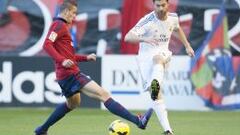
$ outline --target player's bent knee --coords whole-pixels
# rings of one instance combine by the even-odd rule
[[[108,98],[110,97],[110,93],[108,91],[104,90],[103,93],[103,97]]]
[[[159,92],[158,99],[159,100],[163,100],[163,96],[161,92]]]
[[[101,99],[102,101],[106,101],[110,96],[110,94],[107,90],[103,89],[101,92]]]
[[[155,55],[153,58],[153,63],[156,64],[164,64],[165,62],[164,58],[160,55]]]
[[[73,103],[75,104],[69,103],[71,104],[68,104],[69,109],[73,109],[77,108],[80,104],[81,103]]]
[[[73,109],[77,108],[80,104],[80,101],[76,101],[72,102],[67,102],[67,105],[69,109]]]

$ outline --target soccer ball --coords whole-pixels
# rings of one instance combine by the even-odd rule
[[[110,125],[108,131],[109,129],[109,135],[129,135],[130,133],[130,129],[128,124],[120,120],[117,120],[113,121]]]

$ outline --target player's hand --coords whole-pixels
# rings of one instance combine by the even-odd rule
[[[69,59],[66,59],[62,62],[62,66],[66,68],[68,68],[74,65],[74,62],[73,61]]]
[[[96,54],[92,53],[93,54],[89,54],[87,57],[87,60],[90,61],[96,61]]]
[[[194,57],[195,55],[194,51],[191,46],[187,46],[189,47],[186,47],[186,52],[189,56]]]

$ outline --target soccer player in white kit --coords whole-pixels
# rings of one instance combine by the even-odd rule
[[[177,33],[178,37],[184,45],[186,49],[187,54],[192,57],[194,56],[194,51],[190,45],[183,31],[179,25],[179,22],[177,14],[168,12],[168,7],[169,5],[168,0],[153,0],[154,8],[155,10],[141,18],[137,24],[126,34],[125,39],[126,42],[135,43],[139,43],[138,62],[144,83],[145,90],[149,90],[153,101],[153,108],[156,113],[160,123],[164,130],[164,135],[172,135],[173,133],[168,120],[167,112],[165,104],[163,100],[161,90],[163,82],[164,70],[166,69],[166,65],[169,63],[172,53],[169,49],[169,43],[173,30]]]

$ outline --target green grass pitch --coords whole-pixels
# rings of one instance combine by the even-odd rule
[[[205,112],[183,111],[170,111],[169,116],[170,122],[175,131],[175,135],[240,135],[240,111],[221,111]],[[99,109],[77,109],[67,115],[49,130],[49,135],[108,135],[108,125],[113,121],[120,118],[111,114],[107,111],[104,111]],[[53,109],[21,108],[0,108],[0,135],[33,135],[33,131],[35,127],[42,123],[48,116]],[[129,122],[127,123],[130,125],[131,131],[130,135],[159,135],[163,132],[158,123],[156,115],[154,114],[150,121],[148,126],[146,130],[140,130],[134,125]],[[138,113],[136,110],[132,113]]]

